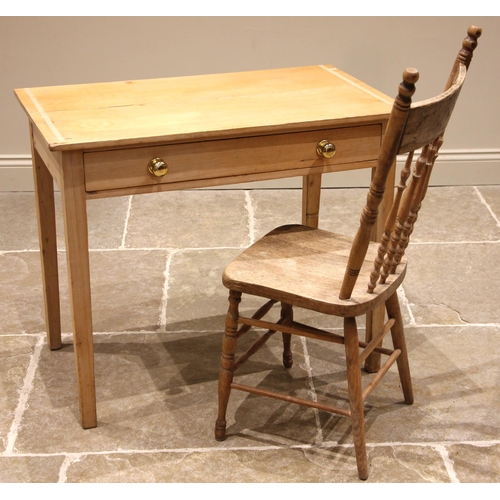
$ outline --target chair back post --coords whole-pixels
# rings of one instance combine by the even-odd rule
[[[482,29],[474,25],[470,25],[467,31],[467,37],[465,37],[462,43],[462,47],[458,54],[453,66],[448,80],[444,90],[448,90],[454,83],[459,66],[462,64],[468,69],[473,56],[473,52],[477,46],[478,42],[477,39],[482,35]]]
[[[454,64],[443,94],[438,98],[414,104],[408,118],[398,154],[409,152],[407,164],[411,164],[414,149],[422,147],[422,151],[415,164],[411,181],[407,190],[405,185],[408,174],[405,167],[401,174],[401,180],[396,198],[381,241],[368,286],[367,292],[372,293],[380,276],[380,284],[385,284],[388,275],[394,273],[405,252],[422,204],[426,194],[432,170],[442,144],[445,130],[462,86],[475,49],[477,45],[477,40],[482,32],[481,28],[470,26]],[[427,120],[426,116],[434,115],[437,119],[427,123],[428,130],[434,130],[437,136],[429,142],[425,144],[418,129],[423,130],[422,123]],[[398,197],[400,189],[405,191],[402,197]],[[439,99],[443,103],[440,110],[438,103]],[[435,111],[429,111],[433,106]],[[449,93],[449,98],[444,97]]]
[[[415,91],[415,84],[420,76],[415,68],[407,68],[403,74],[403,80],[399,86],[399,91],[393,106],[384,137],[376,168],[367,197],[367,201],[361,216],[360,225],[352,246],[340,292],[339,299],[346,300],[350,298],[366,254],[370,241],[370,233],[378,215],[378,209],[385,191],[387,178],[396,158],[405,124],[411,107],[411,99]]]

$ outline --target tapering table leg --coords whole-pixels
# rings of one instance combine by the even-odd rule
[[[47,340],[49,346],[52,350],[61,348],[61,329],[57,247],[53,176],[32,144],[32,157],[38,226],[43,286]]]
[[[82,152],[64,152],[62,158],[63,173],[61,186],[66,242],[66,252],[73,325],[74,346],[77,374],[81,420],[82,425],[85,429],[97,426],[94,367],[93,337],[91,303],[90,274],[86,204],[86,198]]]

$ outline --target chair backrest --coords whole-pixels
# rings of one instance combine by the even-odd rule
[[[437,97],[416,103],[412,105],[411,99],[415,91],[415,85],[419,77],[418,71],[412,68],[405,70],[383,139],[377,165],[367,196],[367,202],[362,213],[359,227],[351,249],[340,293],[339,298],[345,300],[350,298],[369,246],[371,229],[377,219],[378,209],[386,187],[386,180],[398,154],[408,153],[390,213],[385,223],[385,227],[374,264],[367,290],[371,294],[376,286],[377,282],[384,283],[388,275],[394,272],[405,251],[427,189],[432,169],[443,141],[443,136],[466,76],[473,52],[477,45],[477,38],[481,35],[482,29],[471,25],[454,64],[444,92]],[[416,161],[412,171],[413,153],[421,148],[421,153]],[[411,179],[407,187],[406,183],[411,174]]]

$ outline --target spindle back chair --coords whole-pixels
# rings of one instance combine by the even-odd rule
[[[354,238],[300,225],[282,226],[270,232],[246,250],[227,267],[223,275],[223,283],[229,290],[229,307],[223,341],[219,381],[219,411],[215,429],[216,440],[224,440],[226,436],[226,411],[231,390],[235,389],[299,404],[350,417],[359,478],[364,480],[369,476],[365,439],[363,403],[392,365],[396,361],[405,403],[413,404],[413,392],[402,320],[397,291],[405,276],[407,261],[405,252],[427,189],[432,169],[442,143],[445,130],[464,81],[481,29],[471,25],[456,60],[444,92],[436,97],[412,105],[411,101],[419,75],[413,68],[405,70],[392,110],[357,233]],[[234,372],[264,345],[275,332],[283,332],[283,363],[286,369],[292,367],[291,335],[298,335],[345,345],[349,408],[333,406],[238,383],[233,380]],[[397,156],[404,153],[408,155],[380,243],[370,241],[371,229],[376,220],[390,170]],[[344,318],[344,335],[339,335],[293,321],[293,307],[299,307]],[[385,305],[388,321],[368,344],[359,340],[355,318]],[[375,352],[388,356],[387,360],[366,386],[362,387],[361,366],[368,356]],[[267,298],[267,302],[251,317],[240,316],[239,309],[242,293]],[[246,352],[235,359],[237,340],[252,327],[268,330],[256,340]],[[263,321],[264,317],[277,302],[281,302],[281,316],[277,322]],[[382,340],[391,331],[393,349],[382,348]],[[412,169],[414,151],[422,149],[420,153]]]

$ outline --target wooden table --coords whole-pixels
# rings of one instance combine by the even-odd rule
[[[393,100],[329,64],[309,67],[147,80],[17,89],[15,93],[29,117],[37,205],[48,344],[52,350],[61,347],[60,310],[53,179],[62,193],[62,200],[81,419],[84,429],[97,426],[86,200],[94,198],[156,192],[298,176],[303,176],[303,223],[317,227],[322,173],[373,167]],[[392,200],[392,192],[388,192],[382,208],[384,214]],[[380,320],[368,317],[368,335],[372,326]],[[337,153],[330,157],[334,144]]]

